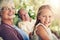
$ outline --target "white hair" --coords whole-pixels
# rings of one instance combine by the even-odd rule
[[[5,6],[8,6],[14,4],[13,1],[14,0],[0,0],[0,9]]]

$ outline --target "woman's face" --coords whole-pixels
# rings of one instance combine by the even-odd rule
[[[41,13],[38,17],[38,18],[41,22],[43,24],[48,27],[51,23],[52,21],[53,16],[52,18],[53,14],[52,16],[52,11],[48,9],[43,9],[42,8]]]
[[[2,18],[5,19],[12,19],[16,16],[14,15],[15,13],[14,6],[10,6],[8,7],[4,7],[2,11]]]

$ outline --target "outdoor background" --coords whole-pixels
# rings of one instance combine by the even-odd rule
[[[35,19],[36,17],[37,11],[40,6],[45,4],[49,4],[49,5],[53,6],[55,14],[54,18],[55,16],[55,18],[51,25],[50,29],[51,27],[51,30],[55,31],[60,37],[60,8],[59,3],[60,5],[60,0],[14,0],[15,5],[16,9],[16,11],[21,8],[24,8],[28,11],[28,15],[29,14],[31,18]]]
[[[16,23],[16,22],[18,18],[17,19],[18,16],[17,11],[21,8],[25,8],[27,10],[30,17],[35,20],[36,18],[36,16],[38,9],[41,5],[48,4],[52,6],[54,10],[55,14],[54,18],[55,16],[55,18],[51,25],[50,29],[51,27],[51,30],[55,31],[60,37],[60,7],[59,3],[60,5],[60,0],[14,0],[14,1],[16,12],[15,16],[16,14],[16,18],[14,22]],[[0,0],[0,4],[1,2],[3,0]],[[13,0],[11,0],[11,1],[12,1]]]

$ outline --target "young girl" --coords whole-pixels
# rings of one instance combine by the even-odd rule
[[[40,38],[37,40],[58,40],[56,36],[53,34],[49,28],[50,25],[52,21],[53,17],[53,13],[52,8],[48,5],[44,5],[40,7],[37,14],[37,19],[34,27],[33,34],[35,34]]]

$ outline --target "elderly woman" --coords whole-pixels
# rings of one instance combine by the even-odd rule
[[[2,39],[5,40],[23,40],[23,38],[19,32],[15,29],[13,27],[14,23],[13,25],[13,18],[15,17],[14,12],[15,12],[14,8],[14,4],[8,4],[4,6],[3,5],[0,11],[1,13],[0,12],[1,17],[1,21],[0,30],[0,37],[4,38]],[[7,7],[7,5],[8,5],[8,6]]]

